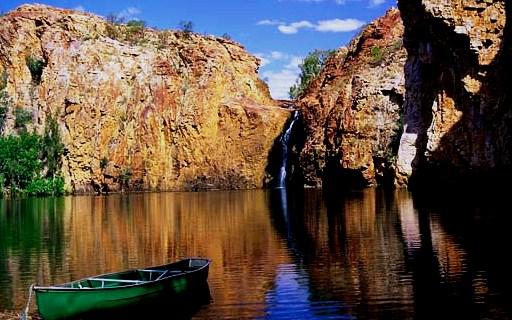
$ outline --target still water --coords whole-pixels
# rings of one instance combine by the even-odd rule
[[[327,195],[318,190],[283,191],[257,191],[190,193],[162,193],[13,200],[0,202],[0,311],[22,310],[30,283],[55,284],[102,273],[162,264],[189,256],[209,257],[213,260],[209,277],[210,301],[194,311],[193,317],[199,319],[414,319],[512,319],[512,265],[509,258],[511,239],[510,206],[507,198],[487,199],[464,195],[433,195],[413,196],[405,191],[383,191],[376,189]]]

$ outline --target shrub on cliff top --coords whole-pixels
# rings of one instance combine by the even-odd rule
[[[296,83],[296,84],[291,87],[289,91],[289,95],[291,99],[295,99],[301,96],[312,81],[323,69],[327,61],[335,52],[335,50],[315,50],[309,53],[304,59],[301,65],[299,66],[301,71],[299,78]]]
[[[144,39],[145,35],[145,31],[146,25],[145,21],[139,20],[131,20],[126,24],[125,35],[125,39],[130,42],[133,43],[137,43],[141,42]]]
[[[182,32],[187,33],[192,33],[194,28],[194,25],[192,21],[181,21],[179,24],[179,26]]]
[[[179,23],[179,27],[182,33],[186,39],[190,39],[193,32],[194,25],[192,21],[182,21]]]

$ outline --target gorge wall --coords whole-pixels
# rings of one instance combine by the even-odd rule
[[[119,189],[123,178],[129,180],[127,188],[142,190],[179,190],[262,187],[270,149],[290,116],[290,112],[281,108],[270,97],[267,86],[257,77],[259,61],[236,43],[225,39],[186,32],[161,31],[113,24],[91,14],[39,5],[25,5],[0,18],[0,74],[7,74],[6,90],[10,101],[1,133],[8,134],[16,131],[15,110],[25,109],[33,116],[27,130],[42,132],[49,116],[57,119],[65,148],[62,169],[68,191],[79,192]],[[28,67],[28,60],[39,61],[43,67],[41,75],[34,75]]]
[[[479,181],[510,176],[512,156],[512,107],[510,92],[507,88],[510,83],[512,54],[510,43],[510,23],[506,20],[511,18],[512,4],[504,0],[489,1],[477,0],[455,1],[427,0],[398,0],[405,27],[405,46],[409,52],[405,70],[406,86],[404,131],[399,147],[397,167],[397,183],[401,185],[429,182],[449,181],[454,182]]]
[[[368,186],[393,181],[395,157],[402,129],[401,117],[404,94],[404,65],[407,57],[406,52],[402,45],[403,27],[399,11],[391,8],[383,17],[368,25],[348,46],[337,51],[327,62],[323,70],[299,99],[297,104],[303,115],[305,138],[305,143],[300,155],[300,163],[304,173],[305,185],[320,186],[324,184]]]

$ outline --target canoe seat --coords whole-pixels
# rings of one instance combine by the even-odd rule
[[[138,271],[145,272],[165,272],[166,270],[149,269],[138,269]]]
[[[90,281],[94,281],[101,282],[101,288],[104,288],[106,283],[116,283],[128,285],[129,284],[138,284],[146,282],[147,281],[137,280],[129,280],[121,279],[101,278],[89,278],[86,280]]]
[[[119,279],[101,278],[89,278],[86,280],[95,281],[113,282],[126,283],[141,283],[146,281],[138,280],[131,280]]]

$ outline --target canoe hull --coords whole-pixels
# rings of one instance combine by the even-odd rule
[[[173,298],[186,294],[191,293],[196,290],[207,285],[207,281],[209,265],[198,270],[170,276],[154,281],[148,281],[140,284],[117,287],[101,288],[83,288],[35,287],[36,299],[39,312],[42,317],[49,320],[66,319],[98,312],[120,309],[144,303],[156,299],[169,299],[171,302]]]

